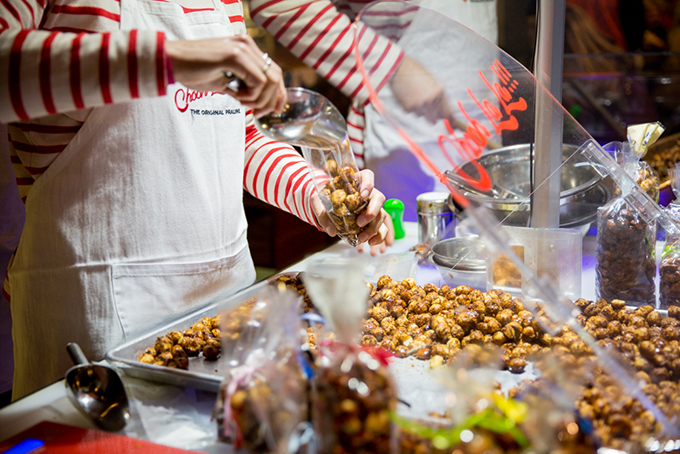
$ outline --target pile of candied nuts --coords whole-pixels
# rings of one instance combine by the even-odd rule
[[[232,341],[237,339],[250,317],[256,301],[252,298],[228,313],[225,331],[221,331],[220,324],[220,316],[205,317],[185,331],[174,331],[157,338],[154,346],[146,349],[138,358],[139,362],[188,370],[189,357],[197,357],[201,355],[208,360],[216,360],[221,352],[221,343],[223,339]]]
[[[534,317],[517,298],[498,290],[482,292],[463,285],[453,288],[428,284],[423,287],[417,286],[412,278],[398,281],[383,275],[370,295],[369,319],[365,323],[362,344],[385,347],[401,357],[412,356],[421,359],[429,359],[433,366],[452,360],[462,349],[496,345],[502,349],[505,365],[511,372],[522,372],[529,358],[540,361],[544,352],[559,357],[561,371],[580,371],[596,362],[592,350],[572,329],[563,326],[554,337],[542,331]],[[602,348],[618,351],[624,360],[629,362],[645,385],[643,390],[661,411],[669,415],[680,415],[680,306],[669,306],[667,317],[649,305],[632,309],[620,300],[594,302],[580,299],[574,302],[581,312],[576,319]],[[596,432],[609,448],[622,445],[625,440],[658,430],[654,417],[630,396],[621,406],[612,405],[601,390],[622,394],[612,379],[595,368],[598,372],[593,384],[583,391],[576,404],[581,415],[594,421]]]

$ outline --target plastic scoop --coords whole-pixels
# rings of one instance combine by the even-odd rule
[[[94,422],[101,429],[114,432],[123,429],[130,417],[128,400],[124,386],[117,372],[108,366],[90,364],[78,344],[68,343],[67,350],[75,366],[68,370],[65,377],[65,382],[67,394],[77,408]]]
[[[323,96],[313,91],[302,88],[287,88],[287,102],[281,114],[273,113],[255,120],[256,127],[264,134],[272,139],[289,143],[295,146],[325,149],[336,149],[346,140],[347,132],[347,125],[342,115],[334,105]]]

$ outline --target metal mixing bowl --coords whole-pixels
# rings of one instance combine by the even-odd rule
[[[484,247],[480,240],[474,238],[459,237],[442,240],[434,245],[428,258],[429,262],[436,267],[445,283],[452,287],[466,285],[476,289],[486,290],[486,259]]]
[[[484,270],[486,266],[484,245],[480,240],[474,237],[457,237],[439,241],[431,248],[433,260],[432,261],[435,266],[439,266],[454,267],[461,270],[476,271]]]
[[[531,206],[529,202],[530,186],[530,151],[528,143],[496,149],[480,157],[477,162],[487,171],[495,188],[519,195],[524,198],[486,196],[467,189],[459,184],[459,179],[450,178],[451,183],[456,184],[467,198],[485,205],[494,212],[504,225],[527,226],[530,219]],[[566,160],[561,169],[560,218],[560,227],[575,227],[590,223],[595,219],[598,208],[611,200],[612,192],[607,183],[594,168],[592,164],[581,155],[575,152],[577,148],[564,144],[563,153]],[[478,174],[473,163],[468,162],[462,165],[462,170],[476,179]],[[449,197],[449,206],[455,213],[460,214],[460,210]]]

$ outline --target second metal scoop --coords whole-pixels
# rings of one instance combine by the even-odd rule
[[[287,101],[281,114],[273,113],[255,120],[257,128],[264,134],[273,139],[302,147],[326,149],[335,149],[347,140],[347,125],[342,115],[330,101],[318,93],[304,88],[287,88]]]
[[[67,393],[75,405],[101,429],[109,431],[119,431],[125,426],[130,416],[128,399],[122,382],[115,370],[106,366],[91,364],[87,359],[78,345],[74,343],[69,343],[66,348],[75,365],[66,372],[65,382]]]

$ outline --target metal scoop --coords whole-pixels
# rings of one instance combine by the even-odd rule
[[[125,426],[130,417],[128,400],[124,386],[117,372],[108,366],[90,364],[78,344],[68,343],[67,350],[75,366],[68,370],[65,377],[65,383],[68,395],[74,404],[100,428],[107,431],[119,431]]]
[[[343,142],[347,141],[347,125],[342,115],[330,101],[318,93],[304,88],[287,88],[287,101],[282,114],[273,113],[255,120],[256,127],[264,134],[272,139],[292,144],[296,146],[325,149],[337,149]]]

